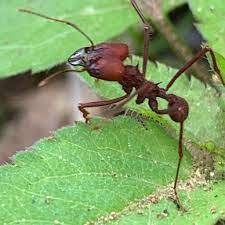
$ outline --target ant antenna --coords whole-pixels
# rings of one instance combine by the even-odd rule
[[[78,31],[85,37],[86,37],[89,42],[90,42],[92,47],[94,46],[94,43],[90,37],[75,24],[69,21],[55,18],[50,17],[36,12],[32,11],[28,9],[24,9],[20,8],[22,9],[18,9],[18,11],[26,13],[35,15],[46,19],[49,20],[62,23],[66,24],[74,28]]]
[[[84,68],[80,70],[68,69],[67,69],[60,71],[54,73],[42,80],[38,85],[38,87],[41,87],[47,84],[49,81],[50,80],[53,78],[54,78],[59,75],[67,72],[82,72],[86,70]]]

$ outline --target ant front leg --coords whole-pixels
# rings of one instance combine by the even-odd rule
[[[121,101],[125,99],[130,95],[128,94],[125,95],[114,99],[109,100],[99,101],[84,103],[80,103],[78,107],[79,109],[82,113],[85,120],[85,123],[88,123],[90,120],[90,118],[88,118],[89,113],[85,108],[97,107],[109,105],[114,104]]]
[[[207,46],[203,48],[189,61],[181,68],[178,71],[173,77],[167,85],[166,90],[167,92],[169,89],[180,76],[181,75],[188,69],[196,62],[202,58],[207,52],[209,52],[212,59],[213,66],[214,70],[217,74],[223,85],[225,86],[225,83],[223,79],[219,68],[217,64],[215,55],[212,49]]]

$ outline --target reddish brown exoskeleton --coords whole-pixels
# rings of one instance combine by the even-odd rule
[[[175,199],[178,206],[183,209],[182,205],[180,203],[176,188],[177,188],[177,184],[181,161],[183,156],[182,139],[183,141],[183,128],[184,122],[188,116],[189,109],[187,101],[185,99],[174,94],[169,94],[168,91],[178,77],[182,74],[194,63],[204,56],[206,52],[209,52],[212,58],[214,69],[217,73],[222,83],[225,85],[223,81],[213,52],[211,48],[205,47],[199,52],[177,72],[165,88],[161,88],[158,83],[146,80],[145,76],[148,58],[148,54],[149,42],[152,31],[151,27],[148,23],[137,5],[135,0],[131,0],[131,3],[142,21],[144,25],[144,50],[142,71],[139,70],[138,66],[127,65],[123,62],[129,55],[129,50],[127,45],[122,43],[102,43],[95,45],[91,38],[76,25],[68,21],[53,18],[25,9],[20,9],[20,11],[32,14],[54,21],[64,23],[71,26],[77,30],[90,41],[91,46],[82,48],[76,51],[69,57],[68,62],[74,67],[78,66],[83,68],[80,70],[65,70],[68,71],[79,71],[77,72],[87,71],[91,76],[102,80],[118,82],[122,87],[125,93],[125,95],[115,99],[93,102],[79,104],[79,109],[83,114],[83,116],[87,122],[89,121],[87,108],[92,107],[96,107],[109,105],[120,102],[123,104],[136,95],[137,95],[136,103],[141,105],[147,98],[150,109],[158,114],[168,114],[172,120],[180,124],[179,144],[178,151],[179,157],[177,169],[173,188],[174,188]],[[158,106],[157,98],[165,99],[168,103],[167,109],[159,109]],[[52,75],[42,82],[42,86],[51,78],[63,72],[60,72]],[[134,88],[136,90],[135,94],[130,95]]]

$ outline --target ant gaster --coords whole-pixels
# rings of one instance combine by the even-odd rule
[[[158,83],[146,80],[145,76],[148,59],[148,52],[150,37],[152,33],[152,28],[148,23],[137,5],[136,0],[131,0],[131,3],[142,21],[144,25],[144,47],[142,71],[139,70],[138,66],[128,65],[124,64],[124,60],[129,56],[129,50],[127,45],[122,43],[102,43],[95,45],[91,38],[75,24],[68,21],[53,18],[25,9],[18,9],[20,11],[32,14],[54,21],[64,23],[74,28],[87,38],[91,44],[91,46],[82,48],[76,51],[69,57],[68,61],[73,67],[82,66],[82,70],[65,70],[64,72],[69,71],[74,71],[78,72],[87,71],[91,76],[102,80],[119,82],[126,94],[118,98],[109,100],[84,103],[79,104],[79,109],[82,113],[87,123],[89,121],[87,108],[92,107],[96,107],[114,104],[122,101],[126,102],[136,95],[137,95],[136,103],[139,104],[143,103],[146,98],[151,109],[151,110],[158,114],[168,114],[172,120],[179,123],[180,127],[178,153],[179,157],[173,189],[175,196],[175,201],[179,208],[184,209],[181,204],[177,192],[177,184],[181,161],[183,156],[183,146],[182,142],[183,138],[183,131],[184,121],[188,118],[189,108],[188,104],[185,99],[174,94],[169,94],[168,91],[178,77],[182,74],[194,63],[204,56],[206,52],[210,53],[215,71],[218,75],[223,85],[225,85],[216,62],[215,56],[211,48],[206,46],[201,50],[176,73],[166,87],[167,88],[161,88]],[[165,99],[168,103],[167,109],[159,109],[158,106],[157,98]],[[48,80],[57,75],[63,73],[62,71],[52,75],[43,81],[41,85],[45,84]],[[130,95],[134,88],[136,91],[134,95]]]

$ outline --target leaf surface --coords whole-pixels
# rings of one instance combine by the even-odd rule
[[[136,225],[157,224],[161,225],[165,225],[169,224],[174,225],[178,224],[181,225],[190,225],[194,224],[198,225],[203,224],[207,225],[210,224],[215,224],[219,220],[224,221],[225,200],[224,189],[225,182],[220,182],[213,185],[211,191],[207,190],[208,189],[199,188],[191,192],[189,196],[189,200],[185,203],[188,204],[189,209],[188,213],[183,214],[177,211],[174,205],[170,202],[166,200],[162,200],[159,204],[151,205],[150,204],[144,209],[139,208],[135,210],[123,215],[114,221],[106,224],[115,225],[130,225],[128,224]]]
[[[148,130],[135,120],[121,117],[108,122],[96,121],[90,126],[80,123],[73,127],[68,127],[59,131],[51,138],[43,140],[32,147],[32,151],[17,154],[14,159],[14,163],[0,168],[0,184],[1,188],[0,197],[0,204],[2,208],[0,212],[0,219],[3,224],[83,224],[89,220],[95,220],[99,217],[111,212],[121,210],[134,200],[139,199],[153,192],[158,188],[173,182],[177,164],[177,142],[164,132],[160,126],[150,121]],[[185,177],[189,174],[191,162],[189,155],[186,150],[181,172],[181,177]]]

